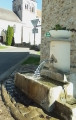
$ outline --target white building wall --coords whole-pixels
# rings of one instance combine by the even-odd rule
[[[14,35],[15,43],[21,43],[21,36],[22,32],[21,29],[22,25],[17,23],[16,26]]]
[[[34,34],[32,32],[33,27],[34,28],[31,22],[31,20],[32,20],[36,19],[37,13],[37,3],[31,0],[13,0],[13,10],[19,17],[21,19],[23,28],[21,29],[23,29],[22,36],[23,39],[22,42],[29,43],[32,45],[34,45]],[[35,34],[35,39],[36,43],[35,41],[36,45],[37,45],[41,43],[41,27],[36,28],[38,29],[38,33]],[[21,10],[18,9],[19,5],[21,5]],[[39,17],[40,21],[41,23],[41,20]],[[27,7],[28,5],[28,9]],[[33,11],[32,9],[33,7]]]
[[[23,0],[23,5],[22,9],[23,7],[22,14],[22,23],[24,24],[23,31],[23,42],[30,43],[32,46],[34,43],[34,39],[32,31],[33,27],[32,22],[31,24],[31,20],[36,19],[36,16],[37,12],[36,14],[37,8],[37,3],[29,0]],[[32,7],[34,7],[34,12],[31,11]],[[29,9],[25,8],[25,5],[27,7],[28,4],[28,8]]]
[[[38,27],[37,26],[38,32],[37,34],[36,32],[36,45],[42,44],[41,43],[41,18],[39,18]]]
[[[23,27],[23,42],[28,43],[30,43],[30,31],[31,31],[30,27],[24,26]]]
[[[36,40],[35,44],[37,45],[41,44],[41,27],[38,28],[38,33],[36,33]]]
[[[22,27],[21,23],[12,22],[4,20],[1,20],[0,18],[0,36],[2,31],[3,30],[7,30],[9,24],[12,28],[13,27],[15,26],[15,31],[14,35],[15,43],[21,43],[21,25]],[[4,39],[4,41],[5,41],[5,40]]]
[[[29,21],[36,18],[36,16],[37,12],[36,14],[37,8],[37,3],[29,0],[23,0],[22,14],[22,22],[24,23],[28,23],[28,21]],[[34,7],[34,12],[32,12],[32,8]],[[27,6],[28,4],[28,8],[27,10]],[[26,7],[25,8],[25,6],[26,6]]]
[[[37,10],[37,3],[32,1],[33,0],[13,0],[13,5],[12,6],[13,10],[18,16],[22,21],[24,23],[28,23],[28,21],[29,21],[36,18]],[[34,8],[34,12],[33,13],[32,8]],[[28,6],[28,7],[27,8],[27,6]]]

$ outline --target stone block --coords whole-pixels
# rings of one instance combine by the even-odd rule
[[[73,85],[73,95],[76,99],[76,73],[71,73],[69,76],[69,83],[70,81]]]
[[[25,75],[18,73],[17,73],[15,77],[15,85],[23,92],[29,97],[35,101],[37,103],[42,106],[45,110],[49,112],[52,111],[52,110],[54,106],[55,101],[60,99],[60,96],[62,92],[62,86],[59,85],[59,86],[54,83],[48,83],[47,85],[47,81],[44,81],[40,79],[40,81],[38,78],[38,80],[31,75],[30,76],[32,77],[29,77],[29,75]]]
[[[41,69],[41,76],[45,76],[58,81],[66,83],[64,82],[68,82],[67,79],[67,75],[63,74],[60,73],[56,71],[51,69],[52,70],[47,70],[43,69],[42,71]]]
[[[75,88],[74,90],[75,86],[74,84],[73,86],[73,81],[68,79],[70,78],[68,77],[72,76],[70,74],[68,75],[64,75],[60,73],[57,73],[57,71],[51,71],[43,69],[41,72],[41,76],[52,78],[49,80],[53,79],[54,80],[57,82],[57,81],[62,83],[63,90],[65,95],[65,99],[68,97],[66,96],[70,96],[75,97]],[[75,79],[75,76],[74,77]],[[75,80],[74,79],[74,81],[75,81]],[[50,82],[51,82],[52,81],[50,81]],[[56,83],[56,84],[57,84],[58,83]],[[62,95],[61,94],[61,96],[62,96]]]
[[[64,90],[65,94],[65,96],[66,100],[68,96],[74,97],[74,93],[73,88],[74,90],[73,85],[73,83],[71,82],[68,83],[63,85]]]
[[[53,109],[53,113],[54,112],[59,116],[61,116],[59,117],[65,120],[76,120],[76,104],[71,104],[73,105],[70,104],[58,101],[56,101],[55,104],[55,108]]]

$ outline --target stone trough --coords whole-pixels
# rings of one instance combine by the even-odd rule
[[[41,106],[42,106],[42,108],[49,112],[51,112],[55,106],[54,105],[54,104],[56,100],[60,100],[65,102],[66,98],[66,96],[72,96],[72,94],[73,93],[69,92],[70,88],[72,88],[72,84],[70,83],[66,84],[56,81],[50,79],[50,80],[46,78],[42,78],[42,77],[37,80],[37,79],[33,77],[33,74],[23,74],[17,73],[15,77],[15,85],[28,96]]]

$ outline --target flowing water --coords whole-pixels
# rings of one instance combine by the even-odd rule
[[[46,63],[46,60],[44,61],[39,65],[34,73],[34,77],[40,77],[40,72],[42,68],[43,68],[45,63]]]
[[[42,62],[41,63],[37,68],[35,72],[34,73],[34,77],[40,77],[40,72],[43,68],[46,62],[47,64],[48,62],[52,63],[55,61],[53,60],[55,59],[51,58],[47,60],[45,60]]]

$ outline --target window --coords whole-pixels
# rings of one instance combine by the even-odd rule
[[[34,7],[32,7],[32,12],[35,12]]]
[[[31,9],[31,5],[30,8],[30,13],[32,10]]]
[[[27,9],[27,5],[25,3],[25,9]]]
[[[26,3],[25,5],[25,9],[29,10],[30,7],[28,6],[30,6],[29,3]]]
[[[27,11],[28,9],[28,3],[27,5]]]
[[[31,6],[31,12],[35,13],[33,12],[35,12],[35,7],[33,3]]]

